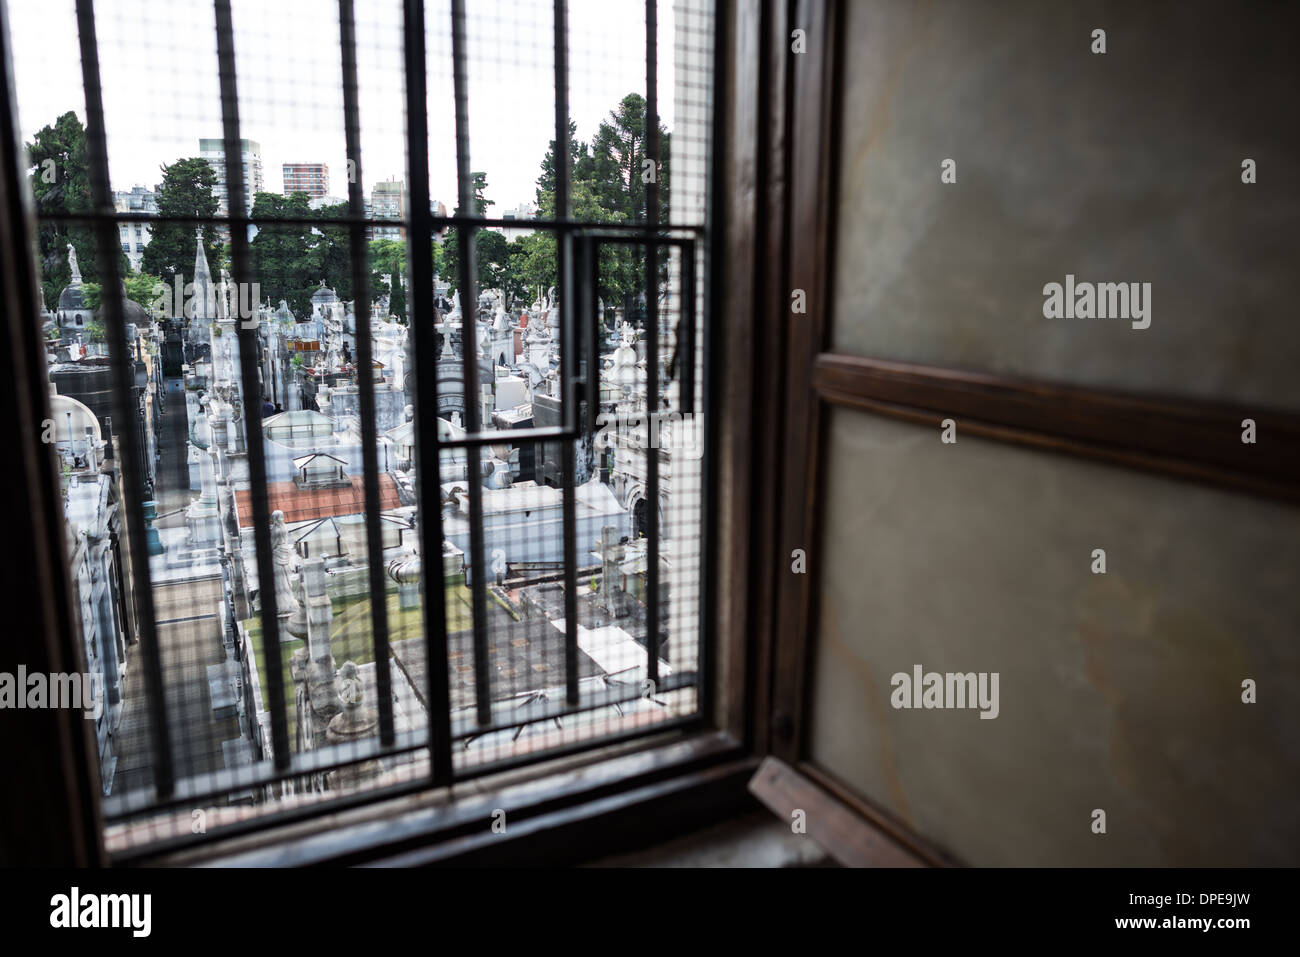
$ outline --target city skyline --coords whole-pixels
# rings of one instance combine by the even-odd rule
[[[103,1],[99,38],[112,189],[153,188],[161,179],[161,165],[198,155],[198,141],[221,136],[220,100],[210,6],[185,0],[157,10],[142,0]],[[272,193],[284,163],[319,162],[335,170],[334,195],[345,196],[346,171],[336,5],[308,0],[263,6],[235,0],[232,11],[241,98],[241,137],[260,143]],[[548,3],[519,9],[518,4],[489,0],[475,4],[467,21],[471,168],[487,172],[487,197],[498,211],[534,199],[540,163],[554,137],[553,68],[549,47],[552,6]],[[645,91],[644,3],[578,0],[570,4],[570,109],[579,140],[588,141],[626,93]],[[18,84],[19,115],[24,143],[69,109],[86,122],[73,0],[11,4],[11,25],[16,37],[15,76],[42,80]],[[377,182],[406,177],[400,4],[378,5],[357,28],[363,191],[368,197]],[[429,10],[430,194],[451,203],[457,192],[449,28],[433,29],[445,10]],[[662,125],[674,129],[674,20],[670,5],[659,16],[659,111]],[[202,37],[201,48],[175,42],[188,34]],[[52,72],[50,62],[72,65]],[[288,91],[268,98],[265,90]]]

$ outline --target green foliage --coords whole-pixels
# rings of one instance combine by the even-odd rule
[[[309,255],[314,245],[311,229],[308,225],[293,224],[277,225],[261,221],[282,218],[312,218],[308,193],[296,192],[286,197],[276,193],[260,192],[254,195],[253,217],[259,221],[257,234],[249,246],[253,277],[260,287],[259,292],[261,299],[277,304],[284,299],[297,316],[301,316],[310,311],[310,298],[321,277]]]
[[[123,280],[127,299],[136,302],[150,311],[157,300],[158,291],[156,287],[161,284],[161,278],[142,272],[125,275]]]
[[[160,217],[207,217],[216,214],[218,202],[213,190],[217,182],[216,175],[207,161],[194,156],[162,167],[163,179],[156,196]],[[179,274],[182,284],[193,281],[196,255],[196,229],[182,223],[155,223],[151,239],[142,256],[142,271],[153,275],[172,287]],[[212,276],[217,277],[225,259],[216,226],[208,225],[202,231],[204,250]],[[173,314],[180,315],[183,303],[172,303]]]
[[[308,268],[312,270],[316,280],[315,285],[318,289],[320,279],[324,279],[328,287],[334,289],[341,300],[352,300],[354,296],[351,259],[351,243],[348,226],[342,225],[323,225],[350,215],[350,210],[347,202],[330,206],[323,206],[314,212],[314,216],[322,223],[312,236],[312,243],[307,256]]]
[[[432,251],[433,271],[435,275],[441,278],[445,278],[446,274],[445,253],[441,242],[435,241],[432,245]]]
[[[648,194],[643,174],[646,157],[646,104],[643,96],[630,92],[600,125],[590,145],[575,140],[576,125],[570,120],[571,181],[569,218],[594,223],[645,222]],[[602,247],[598,292],[608,305],[626,305],[643,290],[644,250],[634,246],[606,246]],[[550,234],[539,232],[520,248],[514,260],[522,271],[521,283],[528,287],[555,285],[555,240]],[[542,162],[536,187],[540,218],[555,217],[555,144],[553,140]],[[659,188],[658,209],[660,222],[668,222],[670,133],[660,124],[659,165],[655,172]],[[667,275],[667,256],[662,258],[661,279]]]
[[[648,192],[644,178],[646,154],[646,102],[639,94],[629,93],[600,125],[590,144],[576,140],[576,124],[570,120],[570,163],[569,218],[595,224],[610,224],[646,221]],[[504,288],[508,299],[531,301],[537,288],[548,289],[557,285],[557,252],[554,234],[544,229],[508,242],[501,233],[486,229],[476,232],[475,246],[476,266],[475,277],[479,288]],[[644,283],[644,250],[634,246],[609,245],[602,247],[598,293],[608,304],[627,305],[641,293]],[[541,162],[536,193],[540,219],[555,219],[555,143],[553,139]],[[655,174],[659,188],[659,221],[668,221],[670,135],[661,124],[659,153],[661,160]],[[459,286],[459,233],[451,229],[442,243],[443,263],[439,273],[455,291]],[[485,174],[474,172],[475,215],[484,215],[489,202],[482,199],[486,184]],[[662,257],[661,278],[667,275],[667,256]]]
[[[402,324],[407,324],[408,320],[405,291],[402,284],[402,272],[391,273],[390,281],[391,285],[388,312]]]
[[[390,295],[389,312],[404,324],[407,320],[405,294],[400,281],[407,273],[406,245],[404,241],[380,239],[370,241],[368,256],[370,268],[371,297],[376,300],[385,295]]]
[[[36,133],[26,147],[30,167],[30,180],[38,217],[50,214],[90,212],[92,204],[85,129],[74,112],[69,111]],[[71,282],[71,274],[67,261],[67,246],[70,242],[76,250],[83,281],[99,281],[100,275],[94,232],[85,225],[45,221],[39,226],[38,237],[42,288],[48,308],[55,309],[60,292]],[[126,256],[122,253],[118,271],[125,276],[129,271]]]
[[[475,233],[476,271],[475,280],[479,290],[499,287],[518,288],[519,278],[511,274],[509,245],[502,233],[488,229],[480,229]],[[450,230],[441,245],[445,272],[440,273],[449,283],[450,291],[458,290],[460,282],[459,230]]]
[[[473,199],[472,203],[473,207],[472,215],[480,217],[486,216],[487,206],[496,205],[494,201],[486,200],[484,195],[486,188],[486,173],[481,171],[471,172]],[[458,216],[462,214],[459,203],[453,214]]]
[[[145,274],[128,273],[123,280],[127,299],[136,303],[151,311],[158,298],[156,288],[160,281],[155,277]],[[83,295],[88,308],[97,312],[103,303],[102,288],[98,282],[83,282]]]

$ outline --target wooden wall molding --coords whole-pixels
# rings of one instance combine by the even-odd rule
[[[866,813],[857,802],[851,802],[806,774],[807,766],[793,767],[774,757],[766,757],[749,782],[748,790],[783,822],[789,825],[796,824],[795,814],[801,814],[802,833],[812,840],[840,864],[847,867],[890,867],[913,868],[941,863],[916,851],[905,838],[900,840],[899,835],[881,827],[873,815]]]
[[[813,361],[813,386],[820,399],[831,404],[937,427],[944,417],[954,419],[960,432],[1112,463],[1293,502],[1300,502],[1300,415],[1271,409],[1117,392],[947,368],[823,352]],[[1255,422],[1256,443],[1242,442],[1243,421],[1248,418]]]

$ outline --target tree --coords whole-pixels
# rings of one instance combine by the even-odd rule
[[[510,282],[510,250],[503,234],[493,229],[479,229],[475,234],[475,247],[477,267],[475,280],[479,290],[504,286]],[[444,266],[447,271],[445,277],[452,292],[460,287],[459,230],[451,230],[442,244]]]
[[[162,167],[163,179],[156,194],[160,217],[203,218],[213,216],[219,206],[214,191],[217,176],[205,159],[195,157],[180,160]],[[172,286],[177,276],[192,282],[196,251],[195,229],[190,225],[178,222],[160,222],[154,225],[151,239],[142,256],[142,270],[160,278],[163,283]],[[203,226],[203,247],[214,278],[218,275],[226,254],[218,241],[218,232],[215,225]],[[181,315],[182,303],[173,303],[175,315]]]
[[[349,300],[354,298],[351,252],[351,240],[349,227],[345,225],[322,225],[317,227],[312,237],[313,244],[307,260],[317,279],[325,279],[327,286],[335,290],[340,299]],[[315,211],[317,217],[323,224],[333,222],[350,215],[350,207],[346,202],[334,205],[321,207]]]
[[[571,219],[594,223],[642,222],[646,220],[646,102],[638,93],[629,93],[601,124],[590,146],[575,140],[576,125],[570,120],[571,183],[569,201]],[[630,306],[643,289],[644,249],[635,245],[602,245],[597,293],[608,303]],[[556,263],[555,240],[551,233],[540,231],[514,250],[512,261],[525,287],[555,285]],[[537,192],[540,218],[555,217],[555,141],[551,143],[542,161]],[[668,222],[670,135],[660,123],[659,165],[649,168],[659,189],[659,221]],[[667,255],[661,257],[661,281],[667,277]]]
[[[368,249],[371,283],[371,296],[377,298],[389,293],[388,277],[396,273],[404,275],[406,271],[406,247],[404,242],[398,240],[378,239],[370,241]]]
[[[153,306],[157,298],[157,288],[161,283],[161,278],[142,272],[140,273],[131,273],[124,276],[123,281],[126,291],[126,297],[148,309]]]
[[[509,271],[509,253],[507,241],[502,233],[491,229],[479,230],[476,236],[476,246],[478,270],[478,283],[480,288],[498,288],[505,284]]]
[[[74,112],[69,111],[39,131],[26,146],[30,164],[30,179],[38,217],[53,214],[90,213],[92,204],[85,129]],[[85,225],[43,220],[38,233],[42,287],[47,305],[52,309],[56,307],[59,294],[72,280],[67,260],[67,246],[70,242],[76,249],[83,282],[98,282],[100,278],[96,238],[93,230]],[[119,264],[119,274],[125,277],[130,271],[126,255],[122,254]]]
[[[661,222],[668,220],[668,158],[670,154],[670,135],[663,125],[659,126],[659,163],[647,172],[646,125],[646,102],[639,93],[629,93],[598,129],[592,143],[592,182],[596,186],[598,198],[606,209],[625,214],[623,221],[642,221],[646,219],[647,175],[653,174],[655,183],[659,186],[659,218]]]
[[[594,162],[587,144],[576,139],[576,123],[570,118],[569,123],[569,140],[571,159],[571,182],[590,180],[594,174]],[[536,201],[540,211],[546,196],[554,196],[555,184],[555,140],[551,140],[541,165],[541,173],[537,180]]]
[[[486,200],[484,195],[486,188],[486,172],[479,171],[471,173],[473,201],[473,215],[479,217],[486,217],[487,206],[496,205],[494,201]],[[454,215],[461,216],[461,209],[458,203]]]
[[[85,340],[90,343],[102,343],[106,341],[105,330],[104,324],[101,319],[92,318],[85,323],[84,330]]]
[[[408,321],[405,292],[402,283],[403,273],[399,271],[390,274],[391,287],[389,297],[389,314],[395,317],[399,323],[405,325]]]
[[[403,324],[407,323],[406,304],[406,293],[400,280],[407,275],[407,257],[406,242],[398,240],[379,239],[370,242],[368,251],[371,297],[376,300],[385,295],[389,296],[389,312]]]
[[[274,224],[274,219],[312,219],[308,193],[296,192],[287,197],[275,193],[259,192],[254,197],[252,216],[260,221],[258,232],[249,247],[253,278],[259,285],[260,298],[275,303],[285,300],[295,314],[301,316],[309,312],[312,293],[323,276],[308,256],[314,244],[310,226],[305,224]]]
[[[441,279],[446,277],[446,266],[445,253],[442,241],[435,238],[432,247],[433,274]]]

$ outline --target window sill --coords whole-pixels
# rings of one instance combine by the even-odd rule
[[[759,763],[725,732],[709,731],[640,741],[456,784],[451,788],[425,791],[225,840],[218,838],[201,846],[137,859],[144,866],[289,867],[316,865],[395,866],[572,864],[635,849],[705,825],[752,803],[745,786]]]

